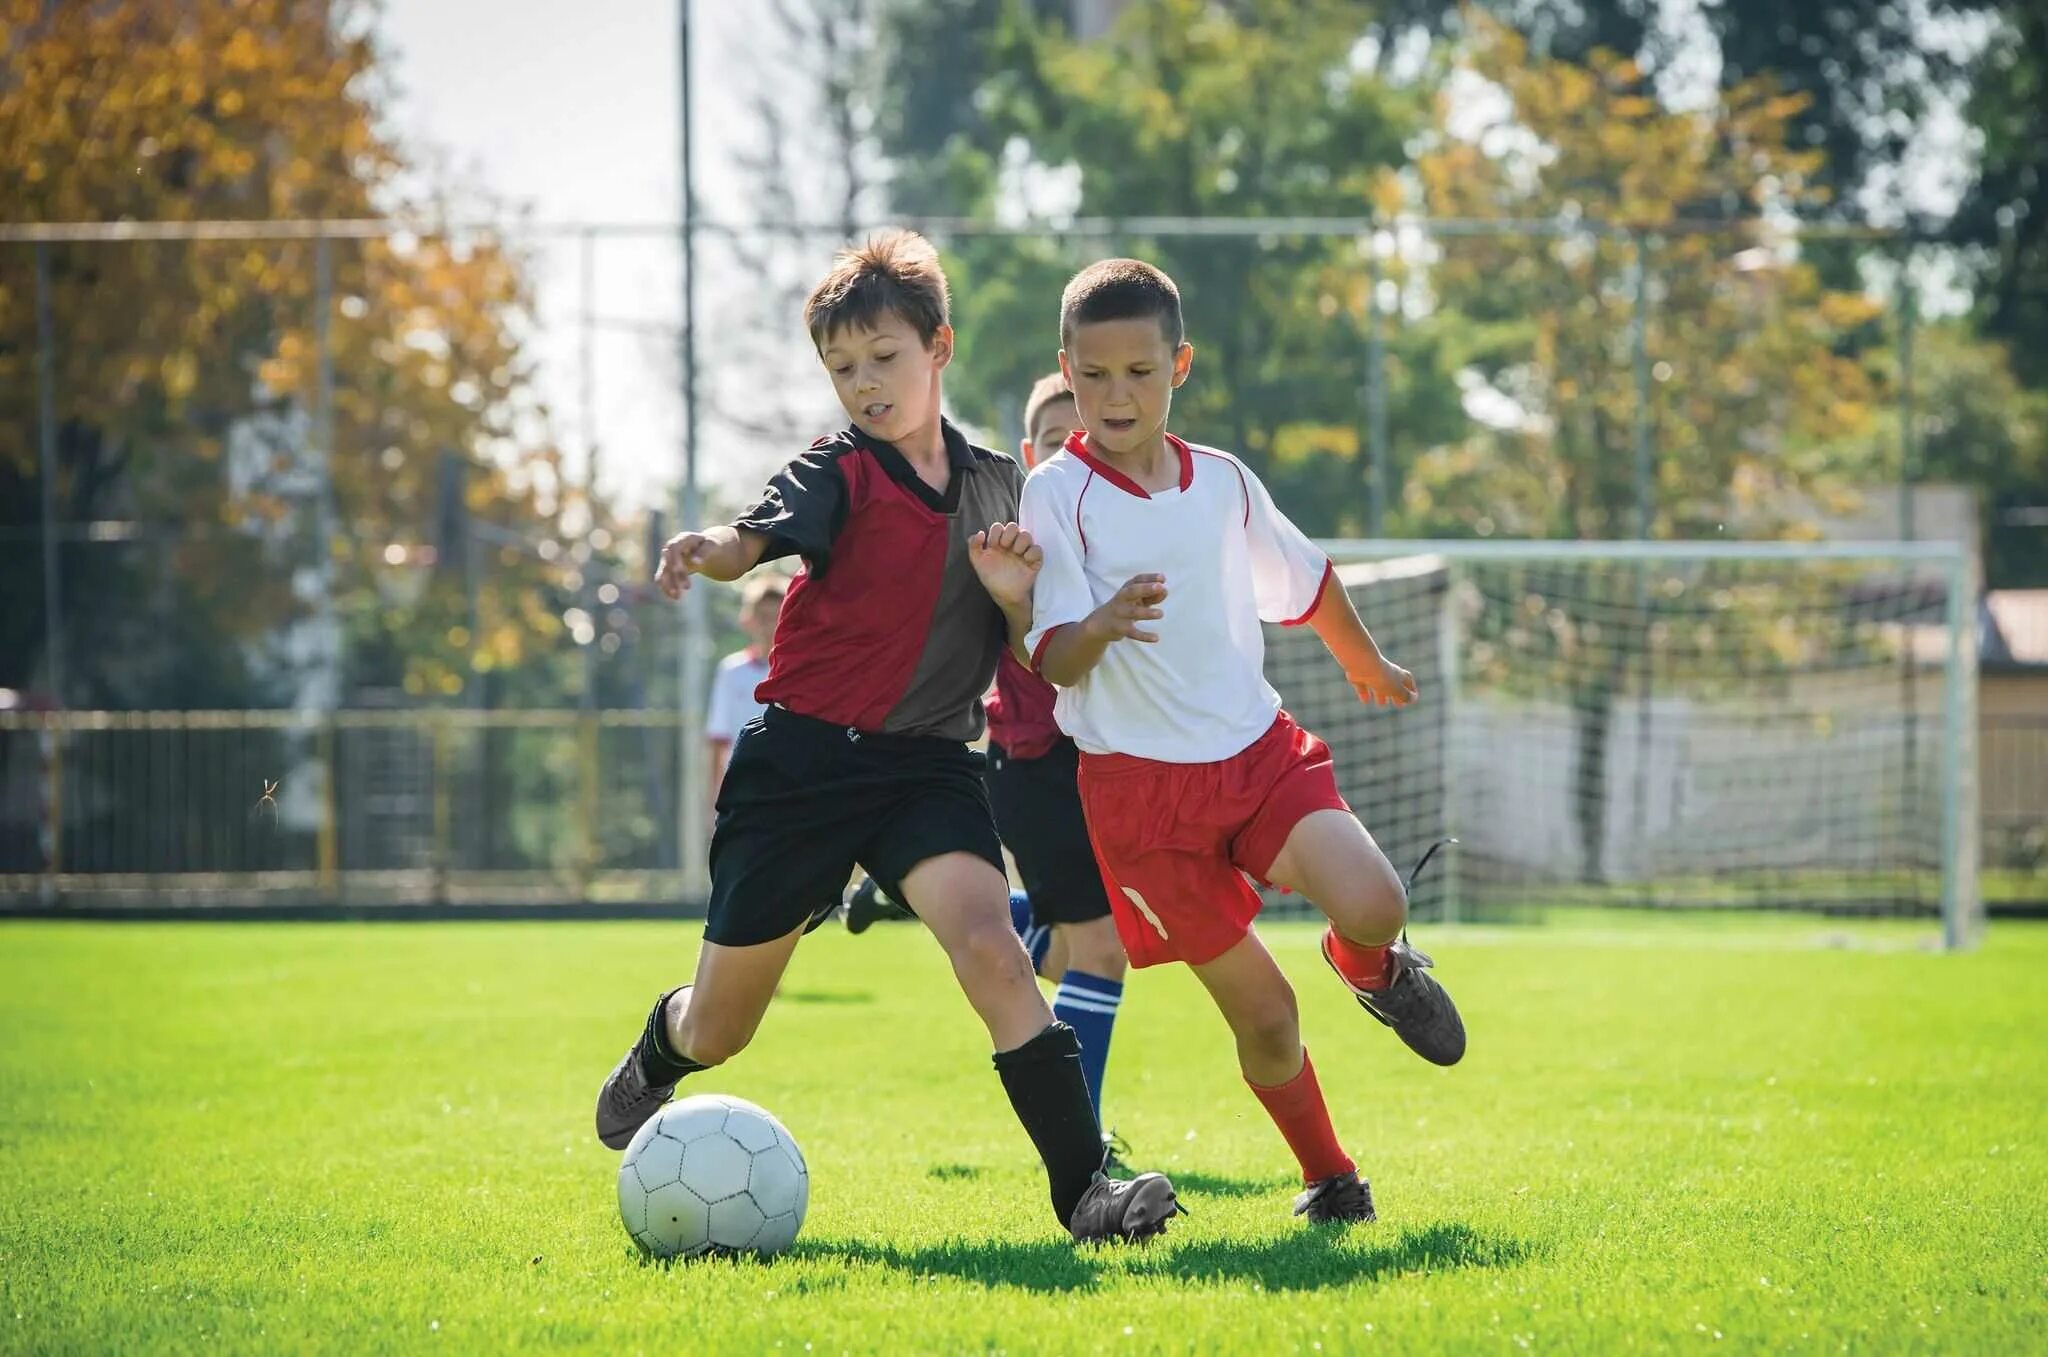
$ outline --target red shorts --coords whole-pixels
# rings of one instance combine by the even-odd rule
[[[1141,967],[1177,960],[1197,965],[1216,959],[1246,936],[1262,902],[1244,874],[1263,880],[1295,825],[1313,811],[1350,809],[1338,791],[1329,747],[1282,711],[1266,733],[1239,754],[1219,762],[1180,764],[1120,755],[1081,754],[1079,776],[1081,800],[1118,931],[1132,966]]]

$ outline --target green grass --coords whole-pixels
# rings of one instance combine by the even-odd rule
[[[1578,1351],[2039,1351],[2047,1328],[2048,926],[2007,924],[1975,955],[1927,955],[1884,928],[1832,925],[1685,928],[1667,920],[1650,929],[1435,930],[1426,940],[1469,1018],[1472,1055],[1452,1072],[1426,1068],[1356,1010],[1314,960],[1310,930],[1281,924],[1267,934],[1301,988],[1305,1026],[1344,1138],[1373,1180],[1382,1221],[1338,1234],[1290,1220],[1288,1156],[1235,1075],[1224,1031],[1184,970],[1134,975],[1111,1066],[1108,1111],[1144,1161],[1175,1173],[1193,1214],[1145,1250],[1075,1251],[1056,1230],[1024,1138],[1009,1116],[979,1031],[930,939],[904,925],[806,943],[755,1048],[695,1084],[760,1100],[793,1128],[814,1173],[810,1218],[792,1257],[662,1268],[637,1259],[615,1217],[614,1157],[590,1136],[590,1098],[661,982],[687,973],[695,931],[685,924],[217,925],[0,924],[0,1351],[647,1351]],[[1802,948],[1809,933],[1880,946]]]

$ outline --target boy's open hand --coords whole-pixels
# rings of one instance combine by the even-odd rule
[[[1419,690],[1416,680],[1409,671],[1381,657],[1376,665],[1346,676],[1361,701],[1370,706],[1406,706],[1417,698]]]
[[[1033,587],[1043,559],[1043,550],[1032,541],[1030,534],[1015,523],[997,523],[975,534],[969,543],[970,563],[990,596],[1001,606],[1029,608]]]
[[[705,533],[683,532],[669,539],[663,546],[655,577],[656,584],[667,598],[676,601],[689,586],[689,577],[701,570],[706,556],[715,543]]]
[[[1130,639],[1146,642],[1157,642],[1157,633],[1143,628],[1138,624],[1164,617],[1161,605],[1167,596],[1164,574],[1146,573],[1134,576],[1089,616],[1088,625],[1107,640]]]

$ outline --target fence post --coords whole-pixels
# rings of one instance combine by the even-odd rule
[[[602,845],[600,839],[600,723],[594,710],[579,713],[577,722],[578,740],[579,793],[577,814],[579,835],[578,888],[583,902],[588,903],[591,897],[591,884],[602,858]]]
[[[700,522],[698,471],[699,420],[696,373],[694,146],[691,89],[691,2],[679,4],[678,44],[681,220],[680,224],[682,325],[679,334],[684,431],[682,478],[678,506],[681,530],[693,530]],[[700,586],[685,593],[682,602],[682,635],[678,659],[680,734],[678,799],[680,863],[687,891],[699,894],[708,891],[706,786],[701,769],[704,672],[707,648],[705,590]]]
[[[432,794],[432,839],[431,858],[433,874],[432,901],[438,905],[446,905],[448,897],[447,887],[451,854],[450,847],[452,819],[451,771],[452,758],[451,721],[445,710],[434,713],[431,728]]]
[[[323,718],[317,736],[318,755],[323,774],[319,827],[316,836],[316,858],[318,889],[322,903],[335,904],[339,899],[337,722],[331,710]]]
[[[1633,244],[1632,277],[1633,307],[1631,335],[1635,393],[1633,425],[1637,498],[1637,536],[1645,540],[1653,535],[1656,491],[1650,415],[1651,387],[1647,342],[1648,291],[1647,276],[1647,236],[1639,230],[1631,233]]]
[[[62,603],[57,521],[57,459],[54,372],[54,330],[51,312],[48,245],[39,241],[34,246],[34,277],[37,342],[37,393],[44,583],[44,624],[46,657],[52,701],[61,710],[67,705],[62,650]]]
[[[64,714],[59,712],[50,715],[42,727],[39,742],[42,754],[45,783],[44,823],[42,829],[45,874],[42,893],[45,904],[54,904],[58,897],[57,880],[62,871],[64,729],[62,725]]]

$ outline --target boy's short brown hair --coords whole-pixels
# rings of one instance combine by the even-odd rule
[[[1059,400],[1074,400],[1074,394],[1068,384],[1063,373],[1056,371],[1039,379],[1034,385],[1025,404],[1023,414],[1023,425],[1026,437],[1031,437],[1039,414],[1050,405]]]
[[[1060,315],[1061,345],[1068,345],[1077,326],[1096,322],[1157,317],[1169,345],[1177,350],[1185,338],[1180,295],[1169,275],[1149,264],[1135,259],[1121,258],[1100,261],[1080,271],[1063,291]]]
[[[939,328],[949,324],[949,288],[935,248],[923,236],[908,230],[889,230],[838,252],[829,273],[810,294],[805,307],[805,323],[816,348],[822,350],[832,334],[847,328],[872,328],[884,316],[892,313],[909,325],[928,348]]]

